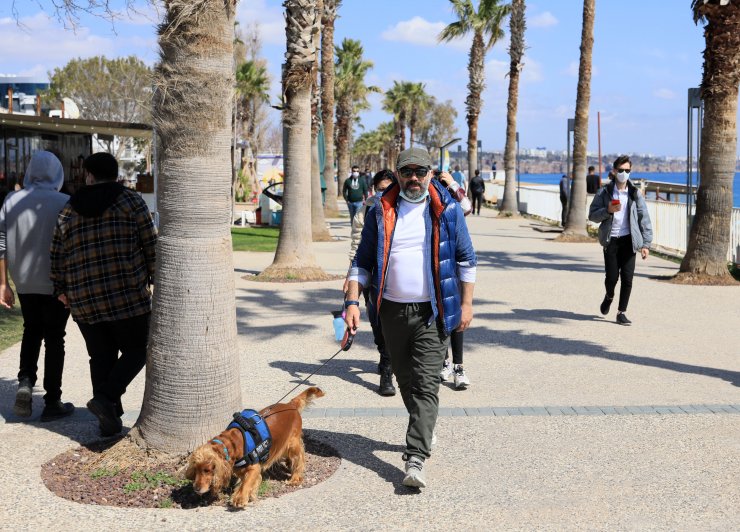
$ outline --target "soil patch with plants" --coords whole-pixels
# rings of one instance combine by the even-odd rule
[[[58,496],[76,502],[97,505],[138,508],[179,508],[186,509],[212,505],[227,506],[229,491],[217,497],[201,496],[193,492],[190,481],[184,479],[182,472],[185,462],[184,458],[166,460],[147,460],[143,466],[130,465],[120,468],[107,464],[97,468],[95,464],[105,450],[113,446],[118,440],[89,444],[60,454],[42,466],[42,478],[48,489]],[[290,476],[286,468],[278,465],[265,474],[259,490],[259,498],[276,497],[316,485],[331,476],[339,467],[340,459],[336,450],[324,443],[311,438],[309,434],[305,434],[306,466],[303,483],[299,486],[288,486],[286,482]]]

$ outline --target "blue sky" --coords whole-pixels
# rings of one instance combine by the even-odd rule
[[[702,28],[693,24],[689,0],[602,0],[597,2],[589,138],[589,150],[596,151],[596,112],[601,111],[602,149],[604,153],[623,152],[684,156],[686,152],[686,90],[700,84],[704,43]],[[362,41],[366,57],[375,64],[366,81],[387,90],[396,79],[426,83],[426,90],[441,100],[450,99],[458,110],[458,136],[466,137],[464,100],[466,93],[469,40],[438,46],[435,35],[454,18],[448,0],[345,0],[336,27],[336,42],[346,37]],[[527,49],[520,91],[518,128],[522,147],[546,146],[551,149],[566,149],[566,118],[574,116],[582,11],[582,3],[576,0],[540,0],[527,3]],[[110,57],[134,54],[151,64],[158,58],[154,25],[158,19],[157,10],[141,0],[139,12],[122,16],[114,25],[95,17],[84,16],[75,32],[65,29],[63,24],[39,9],[39,2],[15,1],[22,26],[17,26],[7,0],[0,7],[0,74],[43,74],[73,58],[104,54]],[[486,55],[487,86],[478,130],[485,150],[502,148],[504,144],[508,54],[506,38]],[[273,100],[277,96],[280,66],[285,50],[281,0],[241,0],[237,17],[243,27],[258,22],[263,38],[263,53],[273,77]],[[372,108],[360,117],[367,130],[391,118],[380,110],[381,95],[371,97]],[[120,7],[122,0],[113,0],[114,7]],[[50,0],[39,0],[48,9]]]

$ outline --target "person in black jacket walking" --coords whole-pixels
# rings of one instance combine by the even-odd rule
[[[485,188],[485,184],[480,174],[480,170],[476,169],[474,177],[470,181],[469,186],[472,198],[473,213],[480,216],[480,210],[484,195]],[[477,211],[476,208],[476,203],[477,205]]]

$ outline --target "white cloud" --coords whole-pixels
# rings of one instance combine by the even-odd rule
[[[675,99],[676,95],[672,90],[665,88],[661,88],[654,91],[653,94],[656,98],[668,100]]]
[[[510,63],[506,60],[492,59],[486,62],[486,80],[494,84],[504,84],[508,85],[508,75]],[[543,80],[542,68],[540,64],[531,58],[526,56],[522,58],[523,67],[520,78],[522,83],[537,83]]]
[[[438,35],[447,25],[443,22],[430,22],[419,16],[416,16],[409,20],[399,22],[395,25],[385,30],[381,35],[384,40],[396,42],[403,42],[421,46],[449,46],[453,48],[466,51],[470,49],[472,38],[468,36],[444,44],[438,43]]]
[[[260,35],[264,44],[285,46],[285,24],[283,11],[280,7],[272,6],[268,6],[266,0],[251,0],[246,2],[242,2],[238,5],[236,18],[240,23],[243,31],[249,24],[258,24]]]
[[[33,70],[49,70],[55,66],[60,66],[77,57],[83,58],[98,55],[115,55],[116,46],[113,39],[93,34],[88,28],[80,27],[74,32],[62,28],[45,13],[38,14],[20,19],[20,25],[14,19],[8,18],[0,19],[0,49],[13,50],[13,54],[4,54],[0,60],[0,70],[10,71],[21,70],[17,65],[36,65]]]
[[[544,28],[554,26],[558,24],[559,22],[555,16],[549,11],[544,12],[535,16],[527,21],[527,26],[534,28]]]

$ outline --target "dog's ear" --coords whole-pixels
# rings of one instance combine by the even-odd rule
[[[211,485],[211,491],[215,494],[221,492],[224,488],[228,486],[231,478],[232,470],[231,466],[220,453],[213,452],[209,458],[211,459],[214,466],[213,478]]]
[[[188,457],[186,464],[178,472],[185,478],[192,481],[195,479],[195,466],[197,462],[195,458],[195,451]]]

